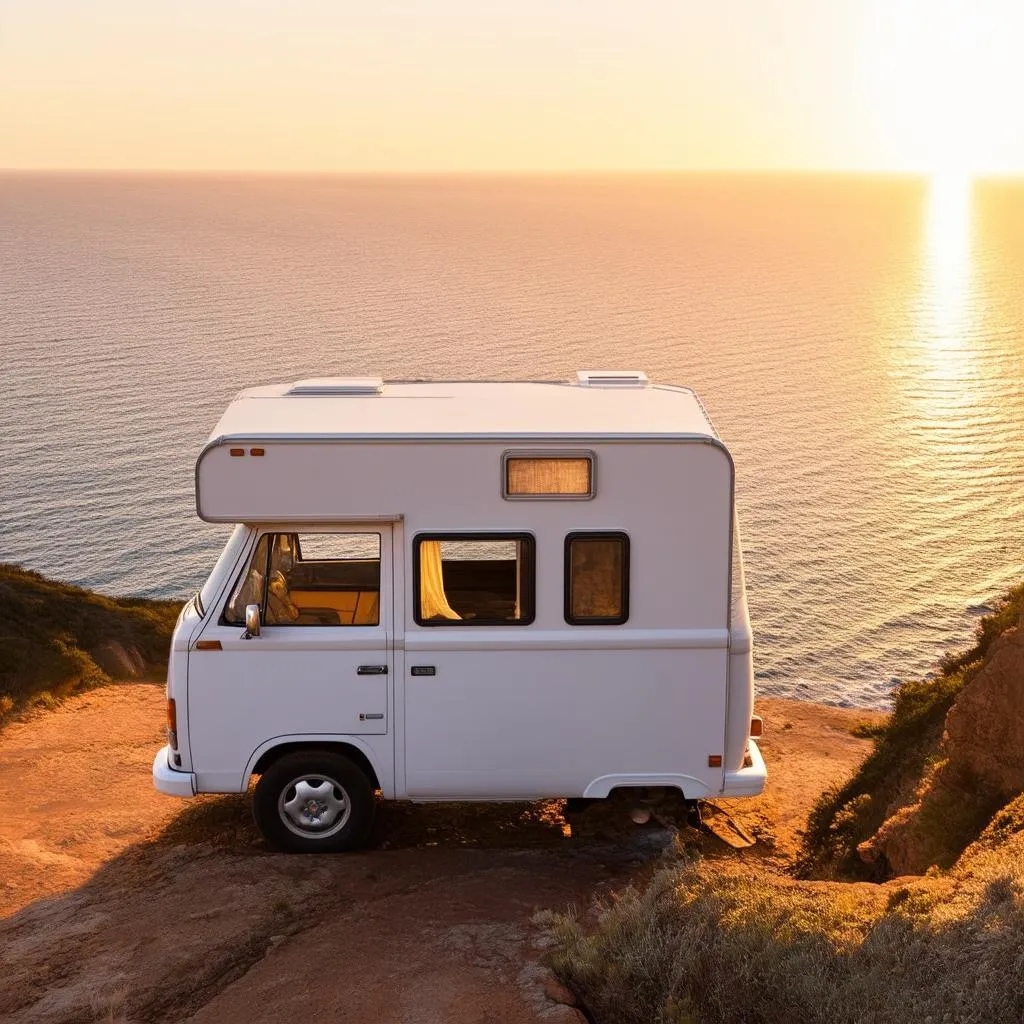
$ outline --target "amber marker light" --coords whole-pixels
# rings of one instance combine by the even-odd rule
[[[167,736],[168,742],[172,749],[177,749],[176,720],[176,701],[172,698],[167,698]]]
[[[763,721],[758,715],[751,718],[750,735],[753,738],[760,738],[763,734]]]
[[[260,457],[264,456],[265,452],[265,448],[251,448],[249,455],[256,457]]]
[[[722,767],[722,755],[708,755],[708,767]]]
[[[245,455],[245,448],[230,448],[230,455],[233,457],[240,457]]]
[[[195,643],[194,648],[196,650],[222,650],[222,645],[220,640],[200,640]]]

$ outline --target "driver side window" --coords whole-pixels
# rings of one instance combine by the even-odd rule
[[[276,533],[261,537],[246,571],[240,579],[225,609],[223,622],[230,625],[244,625],[246,604],[260,604],[262,622],[269,626],[371,626],[379,624],[380,586],[380,534],[307,533]]]

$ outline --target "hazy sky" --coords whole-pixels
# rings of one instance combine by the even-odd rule
[[[660,0],[518,0],[366,0],[363,4],[324,0],[0,0],[0,167],[297,170],[444,170],[754,168],[895,169],[1024,172],[1024,3],[1019,0]]]

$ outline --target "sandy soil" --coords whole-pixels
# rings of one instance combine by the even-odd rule
[[[567,826],[559,804],[442,806],[382,805],[369,850],[340,856],[291,857],[268,852],[251,826],[245,797],[205,797],[184,803],[153,792],[149,776],[153,753],[162,742],[163,687],[137,683],[98,690],[0,731],[0,1018],[13,1024],[92,1022],[276,1022],[282,1020],[348,1022],[579,1022],[580,1014],[546,995],[547,974],[538,962],[544,939],[529,921],[537,908],[588,905],[594,893],[616,888],[650,870],[671,837],[663,827],[636,828],[619,809],[599,807]],[[846,775],[869,748],[848,730],[873,715],[765,699],[758,706],[767,726],[762,746],[772,777],[765,795],[753,801],[721,802],[708,813],[719,821],[733,820],[758,843],[738,852],[706,832],[699,841],[709,857],[766,859],[783,868],[797,847],[799,825],[817,794]]]

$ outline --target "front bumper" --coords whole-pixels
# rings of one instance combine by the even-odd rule
[[[181,771],[171,768],[169,758],[171,749],[167,746],[163,746],[157,753],[154,759],[152,770],[153,782],[156,789],[164,794],[181,797],[191,797],[197,794],[195,777],[194,773]]]
[[[751,764],[738,770],[725,773],[722,795],[728,797],[737,796],[756,796],[763,792],[767,778],[767,772],[764,760],[754,739],[750,738],[748,742],[748,751]]]

